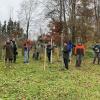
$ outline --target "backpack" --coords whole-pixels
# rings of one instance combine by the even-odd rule
[[[100,52],[100,46],[98,45],[97,44],[94,48],[94,50],[97,54],[98,53]]]

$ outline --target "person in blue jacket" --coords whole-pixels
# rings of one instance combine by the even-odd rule
[[[75,46],[72,42],[71,39],[68,43],[68,46],[67,44],[69,51],[69,60],[71,64],[71,61],[72,51]]]

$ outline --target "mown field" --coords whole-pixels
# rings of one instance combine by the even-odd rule
[[[0,61],[0,100],[100,100],[100,65],[93,65],[92,62],[92,58],[91,53],[92,52],[88,51],[84,61],[81,67],[82,68],[76,68],[74,58],[73,59],[72,63],[69,67],[69,70],[60,70],[62,69],[61,62],[56,62],[58,61],[53,62],[53,64],[49,64],[47,63],[45,72],[43,66],[43,61],[35,61],[31,59],[30,64],[24,64],[21,55],[18,56],[18,59],[16,64],[13,64],[11,68],[4,68],[4,62],[2,61]]]

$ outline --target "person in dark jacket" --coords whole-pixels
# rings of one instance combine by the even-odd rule
[[[47,52],[48,61],[51,62],[51,55],[52,47],[50,41],[47,45],[47,50],[46,48]]]
[[[63,59],[65,68],[68,69],[69,61],[69,51],[70,53],[68,46],[68,44],[66,43],[64,43],[63,54]]]
[[[12,41],[13,45],[13,62],[16,63],[16,57],[18,53],[17,50],[17,48],[15,40]]]
[[[94,55],[93,64],[95,64],[97,58],[98,61],[98,64],[100,64],[100,45],[98,44],[97,44],[93,47]]]

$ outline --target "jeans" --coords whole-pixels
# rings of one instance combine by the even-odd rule
[[[24,63],[28,63],[29,62],[29,58],[28,51],[24,51]]]
[[[83,59],[83,55],[80,54],[76,56],[76,66],[79,67],[80,67]]]

